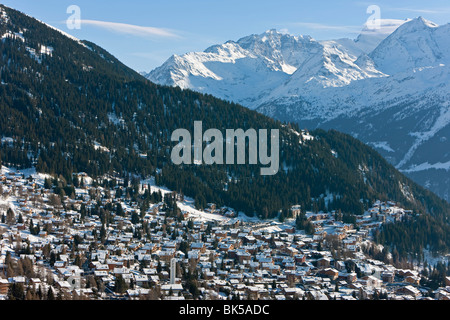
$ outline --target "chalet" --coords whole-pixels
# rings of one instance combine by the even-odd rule
[[[214,231],[214,234],[217,240],[219,240],[219,241],[226,238],[228,233],[228,231],[227,230],[219,229]]]
[[[414,287],[410,285],[408,285],[397,289],[396,293],[402,295],[407,295],[416,298],[420,295],[420,291]]]
[[[134,276],[130,272],[126,272],[122,274],[121,275],[125,282],[129,284],[133,281],[134,281]]]
[[[94,270],[94,277],[97,278],[103,278],[108,276],[109,275],[108,271],[100,270]]]
[[[334,267],[339,271],[344,271],[346,270],[346,266],[344,261],[335,261],[334,263]]]
[[[414,277],[418,276],[418,275],[417,271],[406,269],[398,269],[397,271],[397,275],[404,278],[409,277]]]
[[[121,275],[123,276],[127,274],[129,274],[129,272],[130,272],[128,268],[120,267],[115,267],[112,272],[115,276]]]
[[[239,263],[243,264],[250,261],[251,259],[251,254],[249,252],[241,250],[238,250],[236,256],[237,254],[237,256]]]
[[[331,261],[331,259],[327,257],[323,257],[317,260],[317,267],[320,268],[326,268],[330,267]]]
[[[4,279],[0,279],[0,295],[7,295],[9,288],[9,284],[8,280]]]
[[[231,243],[220,243],[219,246],[219,250],[222,251],[228,252],[229,251],[234,249],[234,245]]]
[[[64,261],[56,261],[54,264],[54,268],[59,269],[61,269],[65,267],[66,266],[66,262]]]
[[[442,289],[439,289],[434,292],[436,300],[444,300],[449,301],[450,299],[450,291],[447,286],[447,288],[446,290]]]
[[[11,283],[21,284],[25,285],[26,283],[27,282],[25,277],[23,276],[17,276],[10,278],[7,280]]]
[[[191,244],[191,249],[193,250],[197,250],[201,253],[205,253],[206,249],[206,247],[205,243],[201,242],[195,242]]]
[[[394,282],[395,274],[392,272],[386,271],[381,274],[381,278],[384,283],[390,283]]]
[[[36,291],[42,283],[40,279],[38,278],[31,278],[29,282],[30,286],[31,285]]]
[[[363,277],[359,280],[357,280],[365,286],[365,287],[374,288],[380,288],[382,283],[383,282],[379,279],[375,277],[370,275],[371,276],[365,276]]]
[[[161,291],[167,296],[171,293],[176,296],[179,292],[183,291],[183,287],[182,284],[166,284],[161,286]]]
[[[171,259],[175,257],[175,255],[176,251],[172,249],[168,249],[166,250],[161,250],[158,254],[158,255],[161,260],[162,261],[166,262],[170,262]]]
[[[338,278],[339,273],[336,269],[332,268],[325,268],[327,269],[320,270],[318,273],[318,275],[325,277],[327,277],[332,280],[334,281],[335,280]]]
[[[118,261],[110,259],[107,259],[105,263],[109,266],[108,267],[109,271],[113,271],[116,268],[121,268],[123,266],[123,262]]]
[[[274,241],[274,246],[278,249],[282,249],[286,247],[286,244],[282,241]]]
[[[71,291],[72,289],[72,287],[68,281],[56,281],[56,288],[60,289],[58,290],[67,291]]]
[[[414,285],[419,285],[420,283],[420,277],[418,276],[408,276],[404,278],[404,282]]]
[[[297,254],[296,256],[295,254],[294,260],[295,258],[295,263],[300,264],[305,263],[306,261],[306,255],[302,254]]]
[[[194,226],[194,230],[204,230],[206,227],[203,221],[199,220],[196,220],[193,222]]]
[[[260,288],[259,288],[255,286],[247,286],[245,290],[245,292],[248,298],[251,299],[258,300],[260,298],[259,295]]]
[[[148,284],[149,280],[148,276],[146,275],[139,274],[135,274],[134,277],[135,283],[139,286],[143,286],[144,284]]]
[[[160,250],[160,248],[157,244],[147,243],[142,247],[141,247],[140,251],[142,251],[148,254],[151,254],[156,252],[156,251]]]
[[[256,239],[257,240],[253,235],[245,235],[244,240],[243,238],[243,243],[246,244],[252,244],[256,243]]]
[[[238,229],[231,229],[230,232],[230,237],[234,239],[236,239],[238,236],[240,232],[240,230]]]
[[[357,274],[355,272],[352,272],[345,274],[345,280],[349,283],[353,283],[357,281]]]
[[[290,210],[293,218],[295,219],[295,218],[301,214],[301,205],[296,205],[292,206]]]

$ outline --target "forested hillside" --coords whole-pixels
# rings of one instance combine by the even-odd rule
[[[449,207],[446,202],[412,182],[384,160],[378,153],[352,137],[338,132],[317,130],[309,133],[315,138],[303,140],[300,128],[295,125],[279,122],[238,105],[206,95],[176,88],[155,85],[124,65],[104,50],[89,42],[72,39],[32,18],[5,7],[0,7],[3,13],[0,23],[1,76],[0,93],[0,112],[1,160],[4,165],[23,167],[35,165],[38,171],[62,176],[70,183],[73,172],[85,172],[94,177],[101,177],[107,174],[124,177],[135,175],[142,177],[155,175],[158,183],[194,198],[198,207],[204,207],[209,202],[232,207],[249,215],[255,215],[265,218],[274,217],[296,204],[301,204],[303,210],[338,210],[350,214],[362,214],[375,199],[391,200],[420,214],[429,214],[429,234],[441,234],[448,226]],[[280,170],[274,176],[260,176],[260,165],[173,165],[170,160],[170,152],[175,143],[171,141],[171,133],[180,127],[192,131],[195,120],[202,120],[204,132],[207,128],[228,129],[280,129]],[[445,238],[439,248],[450,245]]]

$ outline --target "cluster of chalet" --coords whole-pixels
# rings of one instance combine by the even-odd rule
[[[162,203],[155,203],[142,215],[138,205],[123,197],[115,198],[115,188],[108,190],[98,187],[94,188],[87,183],[81,188],[76,188],[76,198],[59,197],[59,202],[51,190],[44,189],[42,179],[29,177],[19,172],[3,171],[0,175],[0,215],[2,219],[0,226],[0,297],[6,298],[11,285],[17,283],[47,292],[49,287],[62,296],[81,296],[91,299],[192,299],[201,295],[203,299],[290,299],[343,300],[370,299],[382,295],[388,299],[450,299],[450,277],[445,285],[431,294],[420,286],[420,273],[416,270],[403,270],[366,257],[360,249],[370,240],[371,230],[384,223],[412,215],[410,211],[402,209],[392,202],[376,202],[366,214],[358,218],[355,225],[336,221],[336,212],[306,213],[307,219],[313,223],[315,232],[310,235],[296,229],[294,218],[281,223],[277,221],[255,221],[238,216],[233,210],[209,204],[204,216],[216,216],[216,219],[206,219],[184,211],[182,221],[167,216]],[[80,209],[94,207],[100,199],[103,205],[120,203],[125,210],[124,216],[114,216],[106,228],[98,215],[81,217]],[[9,276],[6,263],[7,256],[15,261],[27,258],[33,262],[35,277],[28,278],[22,274]],[[331,236],[340,243],[341,253],[337,255],[326,249]],[[186,274],[195,275],[197,294],[186,282]],[[139,237],[136,232],[144,224],[149,227],[149,235]],[[139,212],[142,218],[139,223],[132,223],[132,212]],[[125,290],[117,292],[118,278],[125,283]],[[293,218],[300,213],[300,206],[292,206]],[[31,223],[40,230],[32,234],[30,230]],[[105,231],[104,241],[100,243],[98,235]],[[13,218],[7,216],[8,207],[14,212]],[[49,251],[54,258],[50,262]]]

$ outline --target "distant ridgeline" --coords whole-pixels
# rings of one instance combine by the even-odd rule
[[[402,175],[375,151],[348,135],[333,131],[316,130],[309,133],[314,139],[305,139],[296,125],[279,122],[238,105],[211,96],[177,88],[155,85],[124,65],[107,52],[90,42],[76,40],[30,17],[0,5],[0,44],[1,56],[0,113],[1,159],[3,164],[20,167],[35,165],[38,171],[62,176],[70,184],[73,172],[85,172],[94,177],[100,177],[107,174],[125,177],[133,175],[146,176],[155,175],[157,183],[194,198],[199,209],[210,202],[231,207],[248,215],[257,215],[263,218],[275,217],[279,214],[288,215],[290,206],[300,204],[303,211],[338,210],[350,214],[362,214],[375,199],[396,201],[405,208],[426,215],[426,234],[416,245],[424,248],[428,242],[441,251],[450,247],[448,220],[450,209],[447,203]],[[174,165],[170,160],[171,150],[176,143],[170,140],[173,130],[184,128],[192,132],[195,120],[202,120],[204,130],[210,128],[227,129],[278,129],[280,134],[280,167],[276,175],[262,177],[259,165]],[[393,237],[380,237],[379,240],[396,241]]]

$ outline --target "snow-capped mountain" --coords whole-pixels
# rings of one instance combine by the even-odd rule
[[[450,113],[449,109],[450,93],[450,24],[439,26],[421,17],[402,21],[396,20],[379,30],[364,29],[356,39],[341,39],[325,41],[318,41],[308,36],[294,36],[274,30],[213,46],[202,52],[193,52],[180,56],[173,56],[160,67],[145,75],[148,79],[160,84],[176,86],[210,94],[236,102],[270,116],[282,120],[299,122],[301,126],[311,128],[319,127],[335,129],[350,133],[372,146],[401,170],[446,199],[450,199]]]
[[[381,71],[392,75],[399,72],[411,70],[415,68],[438,66],[442,64],[448,64],[450,61],[450,44],[448,40],[450,33],[450,24],[440,27],[432,22],[426,20],[420,17],[403,25],[370,53],[370,57]]]
[[[293,82],[295,87],[300,83],[316,84],[320,87],[339,86],[345,86],[353,80],[371,77],[383,76],[383,74],[369,65],[358,65],[354,63],[367,46],[366,44],[360,46],[356,41],[345,39],[319,42],[308,36],[294,36],[271,29],[262,34],[248,36],[236,41],[229,41],[221,45],[215,45],[202,52],[192,52],[181,56],[173,55],[160,67],[145,76],[152,81],[160,84],[177,86],[215,95],[221,98],[240,103],[250,108],[256,108],[271,98],[271,92],[277,88],[289,87],[287,83]]]
[[[377,71],[384,76],[374,76],[352,82],[342,87],[334,86],[320,89],[296,85],[293,76],[288,82],[272,91],[271,95],[258,107],[258,111],[279,119],[296,121],[307,127],[333,128],[351,134],[374,147],[393,164],[412,178],[448,200],[450,199],[450,143],[448,139],[450,132],[450,63],[450,44],[448,40],[450,33],[450,25],[439,26],[422,18],[418,18],[404,24],[383,41],[369,54],[361,54],[354,63],[366,70],[372,68],[375,75]]]
[[[321,87],[339,87],[347,85],[354,80],[384,76],[382,72],[374,68],[371,62],[356,64],[357,58],[362,54],[368,54],[387,36],[386,29],[392,31],[399,24],[398,21],[383,27],[382,31],[363,29],[359,37],[354,40],[348,38],[325,41],[318,41],[308,36],[295,36],[279,32],[273,29],[267,31],[259,35],[252,35],[242,38],[237,41],[229,41],[220,45],[214,45],[202,52],[191,52],[181,56],[173,55],[161,66],[145,75],[148,79],[159,84],[177,86],[211,94],[229,100],[240,103],[250,108],[256,108],[269,99],[272,91],[277,88],[286,86],[286,82],[292,82],[294,87],[298,87],[299,82],[308,86],[315,84]]]

